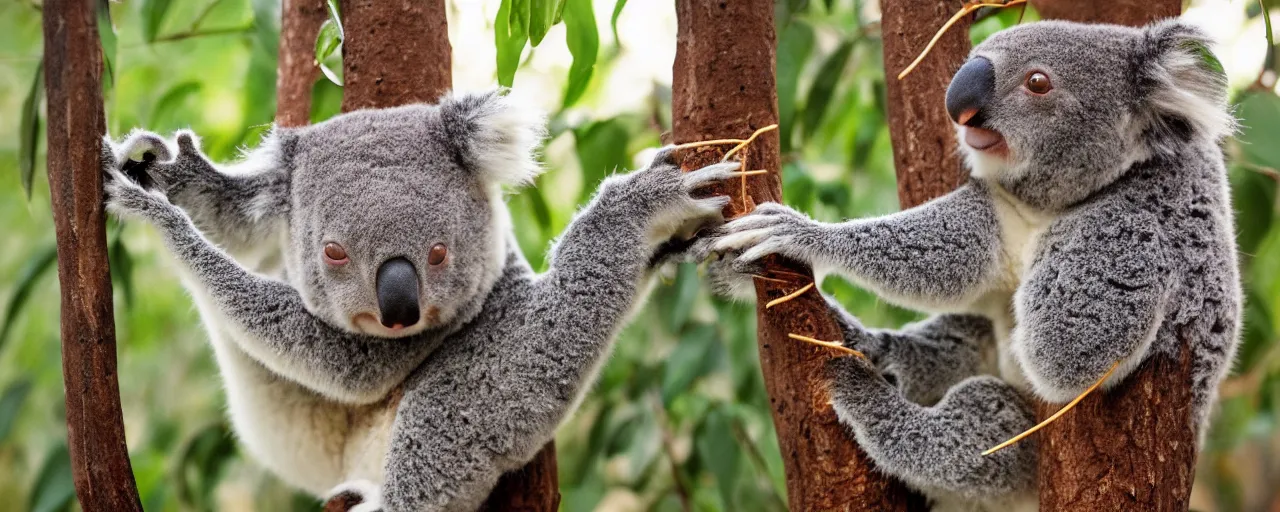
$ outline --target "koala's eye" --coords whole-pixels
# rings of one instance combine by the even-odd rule
[[[1036,71],[1028,75],[1025,81],[1025,85],[1028,90],[1033,93],[1043,95],[1051,91],[1053,87],[1048,76],[1041,72]]]
[[[333,265],[341,265],[345,264],[349,261],[348,256],[344,248],[340,245],[334,242],[329,242],[324,245],[323,254],[326,263]]]
[[[429,252],[427,262],[431,265],[439,265],[443,263],[447,254],[447,248],[443,243],[438,243],[431,247]]]

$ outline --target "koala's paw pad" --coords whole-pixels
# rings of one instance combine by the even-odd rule
[[[375,483],[365,480],[352,480],[341,484],[329,491],[324,508],[324,512],[381,512],[383,508],[380,487]]]

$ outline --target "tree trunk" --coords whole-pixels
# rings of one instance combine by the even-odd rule
[[[283,127],[297,127],[309,124],[310,120],[312,87],[319,74],[314,59],[314,49],[319,29],[328,18],[326,0],[282,0],[282,14],[278,58],[277,105],[276,124]]]
[[[883,0],[881,25],[887,98],[887,115],[898,183],[898,191],[901,209],[909,208],[950,192],[967,179],[967,173],[961,170],[955,131],[944,105],[945,93],[952,76],[966,59],[970,48],[968,35],[969,19],[963,20],[950,29],[913,72],[902,80],[895,78],[926,46],[937,30],[962,7],[962,2],[951,0]]]
[[[57,241],[58,273],[61,290],[61,338],[68,442],[73,478],[79,502],[85,511],[141,511],[141,507],[127,451],[118,386],[112,288],[106,243],[100,151],[105,128],[101,76],[103,62],[95,18],[95,0],[46,0],[43,5],[43,21],[48,121],[47,136],[47,166]]]
[[[408,2],[382,2],[371,0],[341,0],[341,11],[345,37],[343,43],[344,88],[343,112],[366,108],[383,108],[418,102],[433,103],[451,89],[451,49],[444,0]],[[481,510],[555,511],[560,500],[554,442],[549,442],[524,468],[503,475]]]
[[[418,102],[434,103],[442,95],[451,89],[451,51],[444,0],[394,2],[373,0],[340,0],[345,38],[343,42],[344,96],[342,108],[344,112],[367,108],[383,108]]]
[[[811,292],[767,310],[763,305],[814,281],[811,268],[773,256],[766,258],[766,278],[756,281],[760,360],[784,462],[790,510],[824,510],[908,510],[912,496],[903,486],[874,471],[868,458],[858,449],[830,407],[823,366],[833,353],[789,338],[788,332],[825,340],[840,340],[842,335],[820,294]],[[773,0],[722,2],[677,0],[678,36],[673,78],[673,132],[675,144],[722,138],[747,138],[754,130],[778,122],[775,80],[775,33]],[[749,177],[744,185],[736,180],[714,186],[710,193],[732,196],[726,215],[733,218],[750,211],[761,201],[782,201],[778,133],[763,134],[742,155],[748,169],[768,169],[768,174]],[[705,147],[687,152],[682,163],[688,171],[720,160],[728,147]]]
[[[1183,346],[1178,360],[1160,356],[1150,359],[1115,389],[1090,395],[1077,407],[1040,431],[1040,500],[1042,511],[1123,510],[1184,511],[1188,508],[1194,474],[1198,437],[1192,416],[1192,392],[1190,339],[1179,333]],[[1178,0],[1116,1],[1110,0],[1032,2],[1047,17],[1051,14],[1078,21],[1115,23],[1138,26],[1157,19],[1178,15],[1182,3]],[[1037,408],[1041,421],[1057,411],[1062,405],[1040,403]]]

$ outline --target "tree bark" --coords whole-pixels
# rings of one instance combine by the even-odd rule
[[[46,0],[43,5],[43,21],[48,121],[47,134],[47,166],[57,241],[58,273],[61,290],[61,337],[68,443],[75,489],[84,511],[141,511],[141,507],[127,451],[118,386],[112,288],[106,245],[100,147],[105,128],[101,76],[103,63],[95,16],[95,0]]]
[[[1199,441],[1192,413],[1192,391],[1190,337],[1181,332],[1182,351],[1178,360],[1160,356],[1150,359],[1116,388],[1088,396],[1077,407],[1041,431],[1039,467],[1041,511],[1108,510],[1184,511],[1188,509]],[[1033,2],[1043,15],[1061,16],[1077,21],[1116,23],[1136,26],[1180,13],[1180,0],[1147,0],[1143,1],[1089,0],[1066,2]],[[1057,411],[1062,405],[1040,403],[1037,407],[1041,421]]]
[[[385,108],[417,102],[433,103],[451,89],[451,51],[444,0],[431,0],[411,2],[382,2],[371,0],[341,0],[341,11],[345,36],[343,44],[344,87],[343,112],[367,108]],[[552,440],[522,469],[504,474],[480,510],[555,511],[560,500],[554,442]]]
[[[451,51],[444,0],[394,2],[371,0],[340,0],[345,38],[343,42],[344,96],[342,108],[344,112],[366,108],[382,108],[418,102],[433,103],[451,88]]]
[[[788,338],[788,332],[825,340],[840,340],[842,335],[819,293],[809,293],[766,310],[763,305],[814,281],[811,268],[770,255],[766,260],[765,279],[757,280],[758,341],[762,368],[785,467],[790,510],[908,510],[913,498],[902,485],[877,473],[835,416],[829,402],[823,364],[833,356],[829,351]],[[677,0],[678,36],[673,78],[673,136],[675,144],[722,138],[747,138],[754,130],[778,122],[775,80],[775,33],[773,0],[722,2]],[[751,211],[758,202],[782,201],[778,135],[776,131],[763,134],[741,155],[749,170],[766,169],[770,173],[715,185],[709,192],[733,197],[725,215],[732,218]],[[688,171],[719,161],[729,147],[707,147],[686,151],[682,166]]]
[[[328,18],[326,0],[282,0],[282,15],[278,59],[277,104],[276,124],[283,127],[297,127],[310,124],[312,86],[319,74],[314,59],[314,49],[319,29]]]
[[[945,93],[952,77],[966,59],[970,48],[968,33],[969,19],[962,20],[949,30],[913,72],[902,80],[895,78],[926,46],[937,30],[962,7],[963,2],[955,0],[883,0],[881,25],[886,86],[887,115],[898,183],[898,191],[901,209],[909,208],[950,192],[967,179],[967,172],[962,171],[957,155],[958,149],[954,128],[945,108]]]
[[[1106,23],[1140,26],[1159,19],[1178,16],[1181,11],[1181,1],[1157,0],[1031,0],[1030,3],[1044,19],[1055,19],[1081,22]]]

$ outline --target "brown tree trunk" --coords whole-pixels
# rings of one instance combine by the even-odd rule
[[[1150,359],[1116,388],[1105,393],[1097,392],[1040,432],[1040,499],[1042,511],[1122,510],[1185,511],[1188,507],[1194,475],[1198,437],[1192,416],[1191,340],[1180,334],[1183,345],[1179,360],[1161,357]],[[1049,14],[1077,21],[1114,23],[1138,26],[1160,18],[1178,15],[1182,4],[1179,0],[1118,1],[1112,0],[1071,1],[1067,2],[1033,2],[1047,18]],[[1040,403],[1037,408],[1041,420],[1056,412],[1062,405]]]
[[[829,404],[823,366],[834,355],[826,350],[788,338],[788,332],[825,340],[841,340],[841,333],[820,294],[812,292],[768,310],[763,305],[814,281],[810,268],[772,256],[766,259],[765,279],[757,280],[758,341],[762,368],[785,467],[790,510],[803,511],[815,510],[878,511],[908,510],[912,495],[901,485],[876,472],[833,413]],[[746,138],[755,130],[778,122],[775,80],[775,32],[772,0],[721,2],[677,0],[678,36],[673,78],[673,134],[675,144],[722,138]],[[742,215],[763,201],[782,201],[778,133],[770,131],[755,141],[743,155],[748,169],[768,169],[770,173],[747,178],[745,188],[737,179],[716,186],[712,193],[730,195],[733,199],[725,213],[730,217]],[[687,171],[718,161],[728,147],[706,147],[687,152],[682,163]]]
[[[48,121],[47,136],[47,165],[57,240],[58,273],[61,290],[61,338],[68,442],[73,478],[79,502],[85,511],[141,511],[141,507],[127,452],[118,385],[112,291],[106,243],[100,151],[105,128],[101,76],[103,63],[95,18],[95,0],[46,0],[43,5],[43,21]]]
[[[887,115],[898,183],[900,206],[905,210],[947,193],[967,180],[967,172],[963,172],[957,154],[958,147],[954,129],[944,106],[945,92],[953,74],[966,59],[970,48],[968,33],[969,20],[964,20],[952,27],[911,74],[899,81],[896,77],[926,46],[937,30],[962,7],[963,2],[956,0],[883,0],[881,25],[887,98]]]
[[[319,74],[314,60],[314,49],[319,29],[328,18],[326,0],[282,0],[282,15],[278,59],[277,103],[276,124],[285,127],[297,127],[309,124],[310,119],[312,87]]]
[[[444,0],[432,0],[409,2],[388,2],[369,0],[341,0],[341,11],[345,37],[343,43],[344,88],[343,112],[366,108],[383,108],[418,102],[433,103],[451,89],[451,49]],[[555,511],[560,500],[554,442],[549,442],[524,468],[503,475],[481,510]]]
[[[345,38],[343,42],[344,96],[342,108],[344,112],[366,108],[382,108],[418,102],[434,103],[442,95],[451,89],[451,47],[449,41],[445,2],[441,0],[411,1],[340,0]]]

